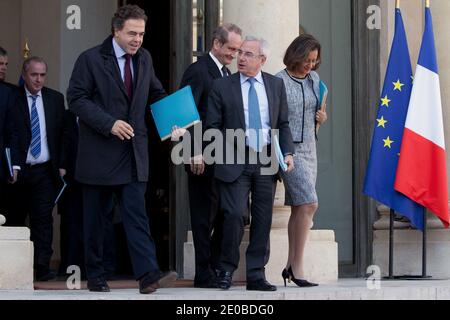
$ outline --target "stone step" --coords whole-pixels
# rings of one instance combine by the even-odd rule
[[[324,283],[332,283],[337,281],[338,277],[338,246],[335,240],[334,231],[330,230],[311,230],[305,250],[305,270],[306,278],[313,282]],[[279,285],[283,283],[281,272],[285,266],[287,260],[288,250],[288,238],[286,229],[272,229],[270,239],[271,239],[270,258],[266,268],[266,277],[268,281]],[[195,274],[195,261],[194,246],[192,240],[192,232],[188,232],[188,240],[184,245],[184,279],[193,279]],[[240,263],[238,268],[233,275],[233,280],[238,281],[245,281],[245,252],[248,245],[249,234],[249,230],[246,228],[240,248]]]

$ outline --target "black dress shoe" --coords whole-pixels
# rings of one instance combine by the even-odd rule
[[[149,294],[155,292],[159,288],[163,288],[172,287],[178,276],[177,272],[171,271],[163,273],[160,272],[156,275],[150,273],[145,276],[139,280],[139,292],[142,294]]]
[[[275,291],[277,290],[276,286],[273,285],[263,279],[259,279],[259,280],[248,282],[247,283],[246,289],[248,290],[263,291]]]
[[[110,289],[106,281],[102,278],[96,278],[94,279],[88,279],[87,284],[89,291],[94,292],[110,292]]]
[[[219,288],[224,290],[228,290],[231,286],[232,282],[232,273],[228,271],[221,271],[217,280],[218,289]]]
[[[56,278],[56,272],[53,270],[47,270],[45,271],[37,271],[36,274],[36,281],[41,282],[52,280]]]

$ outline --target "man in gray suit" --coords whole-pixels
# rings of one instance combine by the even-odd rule
[[[277,170],[271,174],[264,174],[263,154],[271,150],[271,129],[278,129],[281,148],[289,171],[293,170],[293,159],[294,147],[289,127],[286,94],[284,85],[282,80],[260,70],[267,60],[267,43],[262,39],[247,37],[238,52],[238,73],[215,81],[209,96],[206,129],[220,129],[225,137],[227,130],[246,131],[245,144],[245,155],[240,152],[236,139],[224,143],[224,155],[232,153],[241,159],[245,159],[244,163],[227,163],[215,165],[215,175],[221,200],[220,206],[224,216],[222,248],[219,266],[220,270],[219,287],[223,289],[230,289],[233,272],[237,269],[239,261],[239,249],[244,229],[244,217],[250,193],[251,193],[251,209],[250,242],[246,253],[247,279],[247,290],[275,291],[276,287],[266,281],[264,267],[268,260],[268,248]],[[255,164],[251,160],[254,155],[257,160]]]
[[[112,21],[112,36],[108,37],[102,44],[81,54],[74,68],[67,95],[70,110],[79,117],[79,144],[75,178],[84,184],[83,193],[86,273],[88,280],[88,288],[92,291],[110,291],[104,277],[104,269],[102,263],[102,246],[104,235],[104,220],[109,210],[114,193],[119,203],[135,277],[139,282],[140,293],[151,293],[161,286],[167,286],[177,278],[176,272],[161,273],[157,262],[154,242],[151,236],[145,209],[144,195],[149,174],[148,141],[147,128],[144,121],[147,110],[148,100],[152,103],[167,96],[155,74],[150,53],[142,47],[147,17],[144,11],[137,6],[128,5],[118,9]]]

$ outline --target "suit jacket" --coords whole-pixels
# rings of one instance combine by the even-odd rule
[[[46,127],[47,140],[49,151],[50,161],[56,178],[59,176],[58,168],[63,168],[61,161],[62,155],[63,134],[64,126],[64,112],[65,108],[64,101],[64,96],[60,93],[54,90],[44,87],[41,91],[44,108]],[[17,92],[16,99],[11,110],[12,125],[11,129],[17,136],[17,143],[11,143],[11,154],[13,164],[21,166],[21,175],[26,174],[26,160],[32,137],[30,115],[27,97],[24,87],[19,87]]]
[[[11,140],[17,137],[17,136],[12,137],[11,134],[10,127],[9,114],[11,105],[13,104],[15,91],[15,86],[2,82],[0,82],[0,179],[3,179],[8,176],[7,167],[5,164],[6,159],[5,158],[4,148],[10,146]]]
[[[79,117],[79,142],[76,169],[76,179],[83,183],[95,185],[114,185],[125,184],[135,180],[143,182],[148,181],[149,170],[148,157],[148,133],[145,121],[145,116],[148,111],[148,104],[167,96],[155,74],[151,57],[148,51],[141,48],[133,58],[134,74],[134,80],[133,100],[129,100],[115,55],[112,43],[112,35],[101,45],[88,50],[80,55],[74,67],[67,94],[69,109]],[[133,127],[135,136],[131,141],[122,141],[110,132],[116,120],[124,120]]]
[[[220,79],[215,81],[209,96],[208,109],[206,124],[207,129],[213,128],[221,130],[225,141],[225,129],[231,129],[235,130],[240,129],[245,131],[246,127],[240,78],[240,72],[229,77]],[[295,152],[288,120],[288,111],[286,93],[283,80],[267,73],[263,72],[262,75],[268,100],[271,128],[279,130],[279,140],[282,152],[285,154],[294,154]],[[245,164],[215,164],[215,177],[225,182],[233,182],[241,175],[245,167]],[[236,141],[227,141],[224,145],[224,156],[233,150],[234,154],[238,154]]]
[[[221,72],[209,54],[200,57],[198,61],[190,65],[186,70],[181,81],[180,88],[190,85],[192,89],[193,95],[202,121],[206,121],[206,115],[208,103],[208,96],[212,86],[213,80],[218,78],[222,78]]]
[[[180,88],[190,85],[193,93],[194,98],[203,126],[203,131],[206,129],[204,128],[208,106],[208,98],[214,79],[222,78],[222,74],[214,61],[208,53],[207,55],[200,57],[198,61],[190,65],[186,70],[181,81]],[[194,148],[194,142],[199,148],[203,145],[202,141],[194,141],[194,129],[192,126],[189,130],[191,137],[191,153],[193,156],[196,150]],[[210,176],[214,175],[213,166],[207,166],[204,174]],[[191,174],[190,165],[186,165],[186,171]]]

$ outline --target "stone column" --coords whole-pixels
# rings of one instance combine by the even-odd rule
[[[244,35],[250,35],[263,38],[269,42],[270,52],[264,71],[271,73],[276,73],[284,68],[282,61],[286,49],[293,39],[299,35],[299,0],[249,0],[245,1],[237,0],[226,0],[223,4],[223,17],[224,22],[231,22],[236,24],[243,29]],[[236,71],[236,65],[231,66]]]

